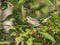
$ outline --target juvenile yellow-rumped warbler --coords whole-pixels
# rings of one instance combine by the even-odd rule
[[[33,18],[29,16],[26,17],[28,23],[35,27],[39,26],[40,24],[38,20]]]
[[[27,16],[26,19],[27,19],[27,23],[31,24],[32,26],[37,27],[43,23],[44,23],[50,18],[52,17],[50,16],[46,18],[41,22],[36,19],[29,16]]]

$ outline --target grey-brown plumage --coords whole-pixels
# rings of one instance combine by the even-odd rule
[[[42,24],[46,22],[50,17],[51,19],[51,16],[50,16],[46,18],[41,22],[36,19],[29,16],[27,16],[26,19],[27,19],[27,23],[31,24],[32,26],[37,27]]]
[[[10,28],[13,24],[13,20],[15,20],[13,18],[7,21],[5,21],[4,22],[5,18],[6,20],[7,16],[11,15],[13,12],[12,13],[13,9],[13,6],[14,8],[13,4],[12,4],[9,2],[7,2],[8,7],[6,8],[8,9],[2,10],[2,7],[0,10],[0,21],[3,21],[2,25],[4,25],[2,27],[6,33],[9,33]]]
[[[33,18],[29,16],[26,17],[28,23],[35,27],[39,26],[40,24],[38,20]]]
[[[3,28],[7,34],[8,32],[9,34],[10,27],[13,26],[13,21],[16,19],[12,18],[10,20],[6,21],[3,22]]]
[[[14,7],[13,4],[12,4],[9,2],[7,2],[8,6],[8,8],[4,10],[1,9],[0,12],[0,21],[4,21],[6,18],[8,16],[12,14],[13,8]]]

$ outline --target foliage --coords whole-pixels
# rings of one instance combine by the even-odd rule
[[[58,6],[57,4],[58,9],[55,7],[54,0],[9,0],[9,2],[11,2],[14,6],[13,14],[8,16],[6,19],[7,20],[8,19],[9,20],[11,18],[15,18],[14,25],[10,27],[12,28],[10,29],[9,33],[5,33],[3,29],[0,29],[0,45],[7,45],[5,44],[12,45],[60,45],[60,24],[59,26],[60,22],[59,19],[60,21],[60,12],[59,11],[60,7],[58,7],[59,5]],[[30,26],[30,24],[28,24],[26,20],[26,16],[30,16],[40,21],[40,22],[46,18],[50,16],[52,17],[46,21],[46,22],[42,24],[38,27]],[[5,7],[3,8],[6,9],[5,5],[1,7]],[[60,0],[56,0],[58,1]],[[56,10],[58,11],[55,11]]]

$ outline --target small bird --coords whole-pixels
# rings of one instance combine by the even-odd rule
[[[10,20],[3,22],[3,28],[7,34],[8,33],[9,33],[10,28],[13,24],[13,21],[16,19],[12,18]]]
[[[7,9],[3,10],[1,11],[3,12],[0,12],[1,17],[0,15],[0,21],[4,21],[7,17],[8,16],[12,14],[13,8],[14,7],[13,4],[12,4],[9,2],[7,2],[8,6]]]
[[[28,23],[35,27],[39,26],[40,24],[38,20],[33,18],[29,16],[27,16],[26,19]]]
[[[27,23],[28,23],[35,27],[37,27],[42,24],[46,22],[50,17],[51,19],[51,16],[48,17],[41,22],[36,19],[33,18],[29,16],[26,17]]]

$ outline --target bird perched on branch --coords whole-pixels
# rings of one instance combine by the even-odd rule
[[[38,20],[33,18],[29,16],[27,16],[26,19],[28,23],[35,27],[39,26],[40,24]]]
[[[50,16],[45,19],[40,23],[41,22],[36,19],[29,16],[26,17],[27,23],[28,23],[35,27],[37,27],[43,23],[44,23],[50,18],[52,17]]]

